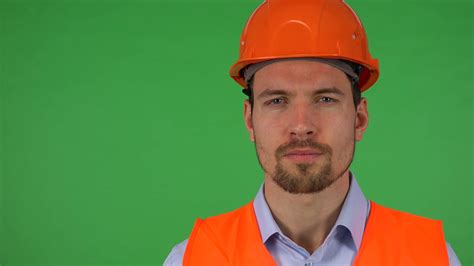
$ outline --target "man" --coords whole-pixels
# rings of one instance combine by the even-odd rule
[[[244,119],[251,141],[255,142],[258,158],[264,172],[264,182],[254,201],[232,212],[197,221],[189,239],[176,246],[165,261],[165,265],[356,265],[460,265],[454,252],[444,239],[441,222],[385,208],[365,198],[349,168],[353,158],[356,142],[362,139],[368,124],[367,100],[359,95],[376,82],[379,74],[378,61],[372,58],[368,50],[365,32],[355,13],[342,0],[266,0],[251,16],[242,34],[239,60],[231,67],[230,74],[242,86],[249,99],[244,102]]]

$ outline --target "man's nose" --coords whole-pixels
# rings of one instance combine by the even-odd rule
[[[315,119],[314,115],[311,111],[311,108],[303,104],[294,107],[290,113],[289,122],[289,128],[290,134],[292,138],[304,139],[310,137],[316,133]]]

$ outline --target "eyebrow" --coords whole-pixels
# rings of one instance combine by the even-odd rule
[[[336,87],[331,87],[327,88],[322,88],[317,90],[313,92],[313,95],[324,94],[328,94],[326,93],[333,94],[344,96],[346,94],[343,91]]]
[[[259,99],[277,95],[294,95],[294,93],[286,90],[280,89],[265,89],[264,91],[260,93],[257,97]],[[328,87],[326,88],[321,88],[316,90],[312,93],[313,95],[328,94],[334,94],[344,96],[345,94],[343,91],[336,87]]]
[[[265,89],[264,91],[260,93],[257,97],[258,99],[263,98],[264,98],[276,95],[289,95],[294,94],[282,89]]]

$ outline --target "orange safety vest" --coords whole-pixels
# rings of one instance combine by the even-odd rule
[[[441,222],[390,209],[371,202],[370,212],[359,251],[354,261],[354,265],[401,265],[405,266],[414,265],[449,265],[449,260]],[[277,265],[262,241],[252,202],[244,206],[231,212],[208,218],[204,220],[197,219],[188,241],[183,260],[183,266],[193,265],[219,266],[228,265],[257,265],[262,266]]]

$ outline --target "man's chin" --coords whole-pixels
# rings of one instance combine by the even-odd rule
[[[335,181],[331,176],[331,172],[329,167],[318,167],[318,165],[310,164],[297,164],[290,167],[284,165],[280,165],[272,179],[284,190],[293,194],[306,194],[317,193],[323,190],[329,186]]]
[[[293,176],[299,176],[302,178],[304,178],[309,176],[318,175],[320,171],[321,173],[321,167],[318,165],[314,163],[299,163],[297,164],[292,164],[282,165],[282,170]]]

